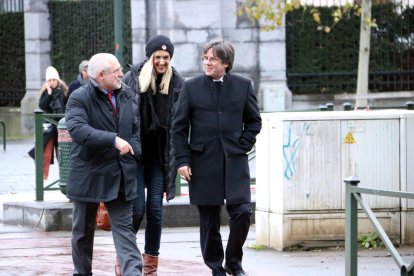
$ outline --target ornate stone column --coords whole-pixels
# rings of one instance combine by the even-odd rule
[[[259,36],[259,57],[260,71],[259,94],[259,102],[261,103],[261,107],[265,112],[289,110],[292,103],[292,95],[286,84],[286,51],[285,30],[285,26],[281,26],[270,32],[260,31]]]
[[[50,65],[50,50],[51,46],[50,39],[50,27],[48,7],[48,0],[24,0],[24,17],[25,39],[26,79],[26,93],[21,102],[21,122],[22,134],[30,134],[34,133],[34,109],[38,107],[39,91],[44,80],[45,76],[44,76],[46,68]]]

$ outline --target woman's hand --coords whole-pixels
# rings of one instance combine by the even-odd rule
[[[51,88],[49,83],[47,82],[46,81],[45,86],[47,90],[47,92],[50,96],[52,93],[52,88]]]

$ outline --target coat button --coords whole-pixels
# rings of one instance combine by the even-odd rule
[[[220,111],[217,113],[221,116],[223,114],[222,111]]]

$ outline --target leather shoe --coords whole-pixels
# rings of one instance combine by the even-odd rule
[[[232,271],[226,264],[224,268],[227,274],[228,273],[229,275],[240,276],[248,276],[248,275],[241,267],[241,269],[237,271]]]

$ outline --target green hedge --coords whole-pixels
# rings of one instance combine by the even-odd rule
[[[78,1],[63,1],[53,0],[49,2],[49,8],[51,24],[51,38],[52,48],[51,57],[52,63],[58,70],[62,79],[68,83],[75,78],[78,73],[78,66],[81,60],[88,59],[94,54],[100,52],[105,52],[114,53],[114,0]],[[130,0],[123,0],[123,21],[124,63],[132,63],[132,46],[130,16]]]
[[[0,106],[20,106],[20,100],[24,97],[26,84],[25,73],[25,63],[24,18],[23,12],[9,12],[5,13],[0,13],[0,76]]]

